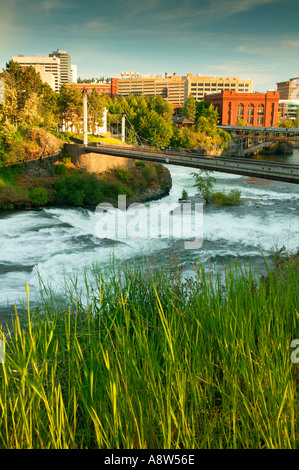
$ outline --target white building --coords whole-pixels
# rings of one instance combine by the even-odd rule
[[[57,49],[57,50],[52,52],[49,56],[50,57],[55,57],[60,59],[60,84],[66,83],[72,83],[71,57],[66,51]]]
[[[73,64],[71,64],[71,71],[72,79],[72,83],[77,83],[78,76],[77,69],[77,65]]]

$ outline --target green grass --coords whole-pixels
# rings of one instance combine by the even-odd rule
[[[104,144],[111,145],[127,145],[127,144],[118,139],[108,136],[110,135],[104,136],[102,136],[88,135],[88,141],[89,143],[94,142],[103,142]],[[73,134],[73,137],[83,140],[83,134]]]
[[[0,168],[0,187],[3,187],[11,185],[15,185],[17,178],[18,180],[19,173],[17,169],[11,168],[6,168],[2,167],[4,168]]]
[[[169,270],[143,262],[143,269],[131,263],[113,267],[111,274],[106,276],[96,267],[85,275],[85,288],[80,292],[77,279],[69,280],[61,301],[44,285],[38,308],[15,317],[7,337],[2,334],[6,349],[5,362],[0,368],[0,448],[146,448],[151,449],[174,448],[190,449],[195,448],[298,448],[297,418],[299,414],[298,385],[298,364],[291,363],[290,342],[298,336],[298,280],[291,268],[286,264],[284,278],[270,272],[266,282],[238,265],[224,273],[222,278],[213,278],[197,263],[192,277],[182,283],[183,272],[178,257],[172,256]]]

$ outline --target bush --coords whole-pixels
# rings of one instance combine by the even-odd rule
[[[48,192],[46,188],[41,187],[37,187],[29,191],[29,196],[33,205],[36,206],[42,206],[47,204],[48,200]]]
[[[65,175],[66,173],[67,168],[65,164],[64,163],[60,163],[55,166],[55,174],[58,175]]]
[[[220,191],[212,193],[211,198],[213,202],[215,202],[218,207],[222,206],[223,205],[238,205],[240,202],[241,191],[234,189],[225,194],[225,191]]]
[[[140,168],[144,168],[145,167],[145,163],[142,161],[139,161],[135,162],[135,165]]]
[[[118,168],[115,172],[117,178],[123,181],[128,182],[132,179],[132,176],[130,172],[127,168]]]
[[[181,199],[184,200],[188,200],[189,198],[188,192],[184,189],[182,191]]]
[[[147,165],[143,168],[142,172],[147,181],[151,180],[152,179],[154,175],[154,171],[152,167]]]
[[[63,177],[58,181],[55,182],[54,186],[56,194],[56,203],[77,206],[81,206],[85,205],[90,206],[95,206],[103,202],[108,199],[117,200],[119,194],[123,194],[130,197],[133,193],[131,188],[122,183],[113,183],[97,178],[95,175],[78,172],[71,175],[67,175]]]

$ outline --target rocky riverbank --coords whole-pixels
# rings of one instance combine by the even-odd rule
[[[104,166],[105,171],[97,172],[88,167],[85,169],[74,164],[69,156],[64,152],[64,148],[56,138],[50,135],[47,142],[47,133],[42,130],[34,130],[31,135],[33,139],[30,145],[26,142],[25,151],[26,157],[21,163],[0,169],[0,210],[22,209],[41,206],[69,205],[74,206],[96,205],[104,200],[117,206],[117,194],[126,194],[128,204],[135,202],[143,202],[159,199],[169,194],[172,184],[171,175],[168,169],[158,163],[130,160],[129,163],[124,161],[130,159],[121,159],[117,166],[111,161],[111,169],[108,161]],[[34,150],[30,157],[29,148]]]

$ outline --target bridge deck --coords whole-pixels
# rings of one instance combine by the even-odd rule
[[[111,146],[102,145],[98,146],[88,146],[83,149],[87,153],[96,153],[148,161],[152,161],[165,164],[170,164],[212,171],[215,171],[271,180],[299,184],[299,165],[262,161],[251,160],[244,158],[239,159],[237,158],[205,156],[188,151],[176,152],[172,151],[145,149],[138,149],[138,147],[125,148],[118,146]]]

